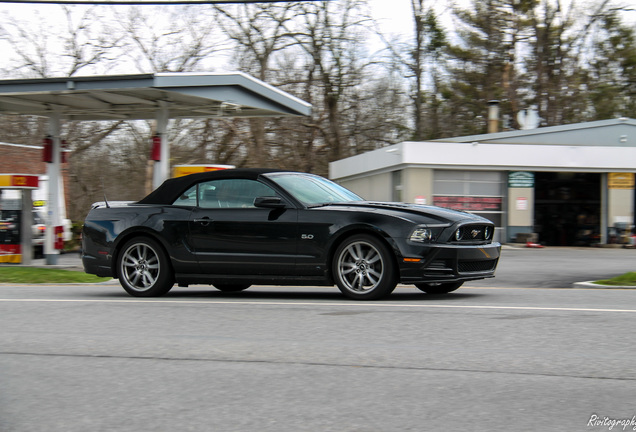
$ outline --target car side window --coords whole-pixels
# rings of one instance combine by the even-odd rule
[[[223,179],[200,183],[198,186],[198,194],[199,206],[202,208],[255,208],[254,203],[255,198],[263,196],[276,196],[275,191],[268,186],[254,180],[240,179]]]
[[[197,186],[195,185],[179,196],[175,202],[173,202],[173,205],[180,206],[195,207],[197,204]]]

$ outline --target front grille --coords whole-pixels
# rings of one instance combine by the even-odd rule
[[[492,225],[478,224],[473,224],[469,225],[465,225],[458,228],[451,239],[451,242],[456,243],[469,243],[489,241],[493,239],[494,228]]]
[[[493,260],[466,261],[459,261],[458,266],[458,270],[460,273],[475,272],[493,271],[497,263],[496,259]]]

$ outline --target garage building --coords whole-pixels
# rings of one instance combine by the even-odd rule
[[[459,137],[427,142],[404,142],[330,163],[330,178],[370,200],[397,201],[436,205],[463,210],[485,216],[497,225],[497,240],[504,242],[537,241],[547,245],[570,246],[629,242],[635,219],[634,174],[636,170],[636,120],[622,118],[560,126]]]

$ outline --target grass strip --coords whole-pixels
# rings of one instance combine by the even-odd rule
[[[636,286],[636,272],[629,272],[624,274],[610,279],[604,280],[595,281],[594,284],[613,286]]]
[[[111,278],[98,277],[94,275],[87,274],[83,272],[59,269],[49,269],[29,267],[22,267],[14,266],[4,267],[0,266],[0,283],[40,284],[88,283],[97,283],[110,280]]]

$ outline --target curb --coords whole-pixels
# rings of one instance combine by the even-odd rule
[[[635,290],[636,286],[628,286],[608,285],[604,285],[593,283],[593,281],[587,281],[585,282],[577,282],[572,285],[576,288],[587,289],[614,289]]]

